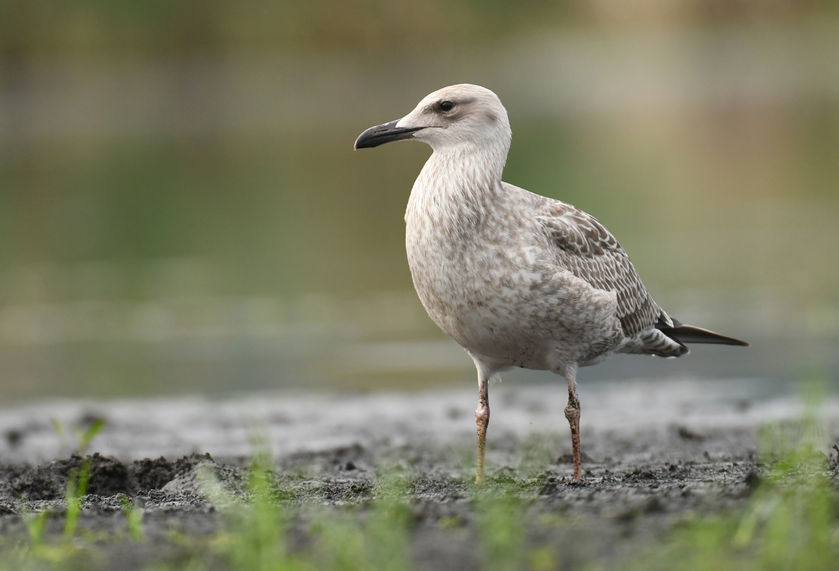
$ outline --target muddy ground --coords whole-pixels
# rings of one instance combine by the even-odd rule
[[[192,471],[199,464],[210,463],[229,490],[242,491],[255,437],[270,447],[279,479],[294,492],[292,545],[306,545],[309,507],[339,510],[367,505],[380,475],[398,468],[409,473],[411,556],[419,569],[478,569],[483,561],[473,499],[474,393],[466,389],[415,394],[322,395],[279,394],[248,396],[214,401],[196,398],[132,401],[44,403],[0,411],[0,533],[3,538],[26,538],[25,514],[46,509],[63,514],[67,475],[83,461],[73,453],[77,431],[101,418],[106,424],[90,445],[92,472],[80,525],[83,529],[107,533],[109,540],[101,542],[101,568],[138,568],[183,556],[184,543],[174,540],[173,529],[191,537],[209,537],[226,523],[205,497]],[[582,386],[585,480],[579,485],[571,484],[570,443],[563,414],[564,396],[561,385],[492,386],[488,462],[490,480],[515,482],[525,509],[525,522],[553,522],[528,528],[527,539],[531,545],[551,545],[559,555],[558,566],[592,561],[611,568],[646,550],[686,518],[742,506],[766,472],[758,453],[763,429],[801,418],[804,410],[796,391],[762,397],[759,381],[677,381],[666,382],[623,381]],[[142,508],[144,542],[131,541],[120,505],[124,496]],[[831,442],[839,441],[839,398],[825,396],[820,404]],[[60,535],[63,521],[59,514],[48,521],[48,535]]]

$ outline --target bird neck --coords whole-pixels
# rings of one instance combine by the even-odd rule
[[[413,187],[405,218],[412,216],[430,217],[435,223],[452,224],[460,226],[480,224],[502,192],[501,178],[506,158],[507,148],[476,147],[464,144],[435,149],[424,166]]]
[[[485,140],[480,146],[468,141],[435,148],[433,153],[427,162],[426,167],[441,170],[445,169],[447,178],[453,179],[460,175],[468,177],[468,182],[479,181],[488,183],[492,180],[500,181],[509,149],[509,142],[504,139],[488,144]]]

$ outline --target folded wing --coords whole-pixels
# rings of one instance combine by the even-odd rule
[[[571,205],[552,200],[538,220],[543,227],[548,237],[555,246],[558,263],[577,277],[586,281],[594,288],[617,292],[617,312],[624,334],[629,338],[644,330],[660,325],[672,327],[673,323],[669,316],[656,304],[644,286],[628,255],[615,238],[601,223],[592,216]]]

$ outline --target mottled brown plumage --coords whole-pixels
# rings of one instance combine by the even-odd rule
[[[653,300],[645,288],[629,257],[612,234],[595,218],[573,206],[555,201],[547,208],[546,216],[541,219],[559,251],[560,263],[575,275],[598,289],[617,292],[617,314],[625,337],[631,337],[659,322],[673,326],[670,318]]]
[[[576,392],[577,367],[593,364],[617,352],[677,357],[689,352],[683,341],[745,344],[739,341],[678,323],[658,306],[647,291],[625,251],[611,233],[593,217],[571,205],[526,191],[500,180],[512,137],[506,111],[494,93],[476,85],[462,84],[444,88],[425,97],[412,112],[401,119],[367,129],[356,141],[356,148],[371,147],[394,140],[415,139],[429,144],[433,151],[414,184],[406,211],[406,251],[415,289],[431,319],[470,353],[478,371],[479,405],[475,413],[478,432],[478,481],[483,480],[485,439],[489,418],[487,381],[499,371],[513,366],[550,370],[566,377],[570,399],[564,413],[571,427],[575,482],[581,478],[579,431],[580,405]]]

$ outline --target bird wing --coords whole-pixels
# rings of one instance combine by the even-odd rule
[[[554,200],[541,212],[537,219],[544,228],[551,243],[556,246],[555,252],[559,263],[574,275],[598,289],[617,293],[617,314],[625,335],[632,336],[643,330],[661,323],[672,326],[672,321],[653,300],[643,284],[628,255],[615,238],[597,219],[573,206]]]

